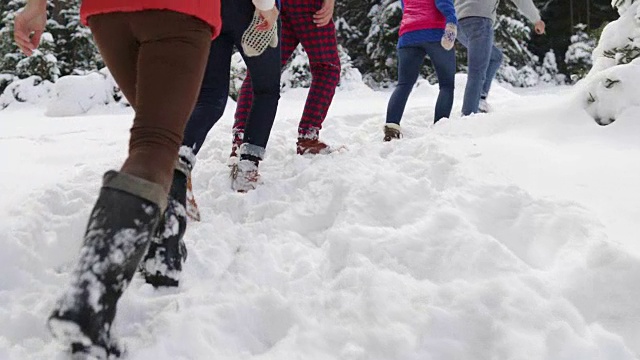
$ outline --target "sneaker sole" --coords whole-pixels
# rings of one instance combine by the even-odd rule
[[[232,184],[232,190],[238,193],[246,193],[250,191],[255,190],[258,186],[260,184],[256,184],[256,186],[254,186],[246,188],[237,187]]]
[[[246,193],[253,190],[257,189],[258,186],[262,184],[262,181],[261,180],[257,180],[259,181],[253,183],[253,186],[244,187],[240,187],[236,186],[234,182],[232,181],[231,187],[233,191],[237,192],[238,193]]]

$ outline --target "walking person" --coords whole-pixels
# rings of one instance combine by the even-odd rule
[[[458,39],[467,49],[468,75],[463,102],[462,115],[468,115],[480,112],[486,112],[490,110],[487,99],[494,78],[501,65],[503,57],[502,51],[494,45],[494,26],[499,0],[455,0],[455,5],[459,20],[459,28]],[[540,35],[545,33],[545,24],[542,20],[539,12],[532,0],[511,0],[518,8],[534,25],[535,32]]]
[[[135,112],[127,158],[119,171],[110,170],[105,173],[102,187],[89,219],[77,266],[71,276],[70,283],[57,303],[48,321],[49,327],[55,337],[68,345],[73,357],[105,359],[122,353],[111,336],[111,326],[115,316],[117,302],[129,283],[153,238],[175,231],[173,219],[183,209],[184,195],[174,190],[185,186],[188,169],[177,158],[186,122],[194,106],[203,75],[212,36],[216,36],[221,26],[219,0],[83,0],[81,6],[81,21],[90,28],[104,61]],[[28,0],[24,9],[16,16],[14,38],[25,54],[31,55],[38,44],[45,28],[47,0]],[[163,252],[159,250],[160,261],[164,261]]]
[[[453,0],[402,0],[403,17],[400,25],[398,45],[398,83],[388,103],[386,122],[384,129],[384,141],[402,138],[400,123],[408,98],[417,80],[425,57],[429,57],[435,69],[439,85],[439,93],[435,108],[434,123],[450,116],[453,103],[456,66],[455,50],[453,50],[457,29],[457,20]]]
[[[283,0],[281,11],[282,32],[281,36],[282,44],[281,65],[285,66],[298,44],[302,45],[309,58],[312,81],[298,129],[297,154],[325,154],[333,151],[330,147],[319,139],[319,134],[336,90],[340,80],[341,65],[338,51],[335,25],[333,21],[333,13],[335,0]],[[255,104],[254,92],[252,88],[254,72],[248,71],[240,91],[233,129],[233,139],[231,157],[231,164],[237,159],[237,151],[246,133],[247,120],[252,109]]]
[[[246,46],[243,42],[243,36],[250,26],[254,17],[255,5],[259,10],[261,6],[270,7],[277,18],[278,11],[271,0],[258,0],[253,2],[249,0],[222,0],[222,15],[223,23],[221,34],[212,42],[208,61],[198,100],[186,126],[181,152],[190,160],[191,168],[195,163],[195,157],[200,150],[209,131],[223,115],[229,95],[230,69],[234,45],[238,49],[246,64],[248,71],[254,75],[252,79],[253,103],[247,114],[246,130],[242,145],[239,150],[240,161],[235,168],[232,186],[234,190],[243,192],[253,189],[258,182],[257,165],[263,158],[275,117],[280,96],[280,43],[277,30],[273,32],[273,36],[268,47],[261,54],[256,54],[249,48],[250,55],[245,50]],[[189,215],[196,220],[200,217],[189,185]],[[271,2],[263,5],[265,1]]]

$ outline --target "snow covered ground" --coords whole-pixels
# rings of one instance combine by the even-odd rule
[[[381,130],[389,93],[361,90],[338,93],[322,136],[327,142],[349,148],[336,154],[314,158],[295,156],[295,133],[305,94],[301,89],[284,93],[266,160],[260,165],[265,184],[245,195],[231,192],[225,160],[229,152],[232,104],[202,150],[194,173],[194,189],[204,221],[190,225],[186,237],[190,253],[180,289],[157,291],[136,278],[121,301],[114,329],[127,345],[130,359],[385,359],[489,359],[640,359],[640,178],[640,125],[636,111],[628,111],[610,126],[600,127],[574,103],[570,88],[547,88],[517,94],[497,85],[491,98],[495,113],[431,123],[436,89],[425,84],[415,89],[403,122],[404,140],[383,144]],[[45,320],[71,269],[104,170],[118,166],[125,156],[131,114],[126,112],[48,119],[41,107],[11,108],[0,112],[0,314],[0,359],[65,359],[65,355],[45,329]],[[463,84],[460,78],[456,98],[460,101]],[[460,102],[455,102],[454,115],[460,112]]]

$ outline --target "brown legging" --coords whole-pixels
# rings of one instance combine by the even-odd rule
[[[160,184],[168,191],[172,182],[173,172],[186,123],[195,104],[202,80],[211,42],[212,28],[203,21],[194,17],[171,11],[152,11],[110,13],[89,17],[89,24],[100,52],[110,72],[135,111],[135,117],[131,131],[128,157],[120,171]]]

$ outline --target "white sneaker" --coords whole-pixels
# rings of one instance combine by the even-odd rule
[[[493,111],[492,107],[491,106],[487,101],[488,100],[484,99],[481,98],[479,102],[479,106],[478,109],[480,113],[489,113]]]
[[[231,179],[232,181],[231,186],[234,191],[244,193],[255,189],[261,182],[258,167],[252,160],[241,160],[231,168]]]

